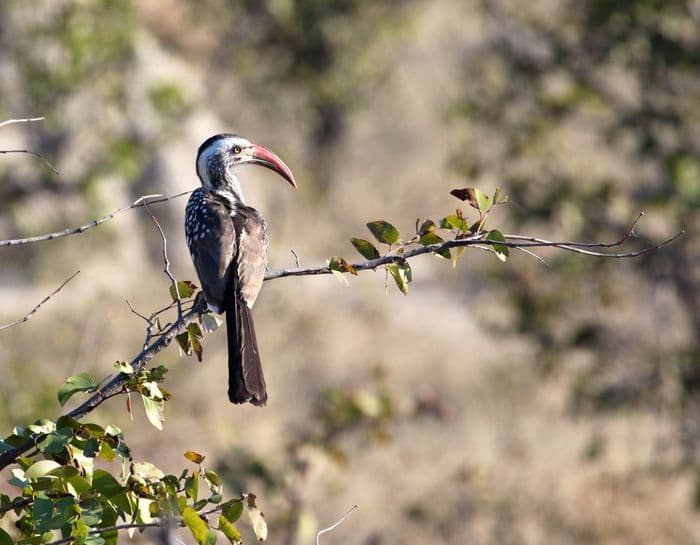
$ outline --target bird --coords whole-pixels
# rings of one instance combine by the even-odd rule
[[[262,286],[267,265],[268,234],[265,220],[257,210],[246,203],[236,171],[239,166],[260,165],[277,173],[293,187],[297,187],[293,173],[277,155],[267,148],[235,134],[225,133],[212,136],[199,145],[196,160],[196,173],[202,185],[190,195],[185,212],[185,238],[208,308],[215,313],[226,315],[228,359],[228,398],[233,403],[240,404],[248,402],[257,406],[266,405],[267,393],[252,314],[252,309]]]

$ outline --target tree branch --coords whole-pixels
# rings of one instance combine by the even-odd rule
[[[611,248],[619,246],[626,242],[632,235],[634,227],[639,219],[638,217],[624,236],[616,242],[592,242],[550,241],[534,237],[518,235],[505,235],[505,241],[492,241],[486,239],[486,232],[408,250],[401,254],[388,255],[375,259],[351,264],[355,271],[373,270],[385,265],[405,261],[422,254],[435,253],[451,248],[472,246],[482,248],[500,246],[522,249],[533,247],[554,247],[575,253],[604,258],[627,258],[640,256],[660,248],[670,243],[682,235],[683,231],[660,243],[635,251],[618,253],[593,251],[588,248]],[[167,347],[175,337],[186,329],[187,325],[199,319],[201,315],[207,312],[204,298],[200,298],[186,314],[179,313],[176,321],[164,328],[153,343],[144,347],[142,351],[130,362],[133,369],[137,371],[144,367],[155,355]],[[65,415],[79,420],[100,405],[107,399],[122,392],[131,376],[119,373],[80,406]],[[331,274],[331,269],[327,266],[312,268],[298,268],[266,272],[265,281],[290,276],[305,276]],[[41,436],[35,435],[16,448],[0,453],[0,470],[16,461],[17,457],[32,448]],[[137,202],[112,214],[140,206],[145,206],[145,203]],[[186,194],[182,193],[177,195],[148,203],[161,202]]]
[[[206,304],[202,298],[200,305],[192,309],[167,328],[159,338],[140,352],[130,363],[133,369],[137,371],[144,367],[154,356],[166,348],[177,335],[185,330],[188,324],[197,320],[206,309]],[[119,373],[81,405],[64,415],[76,419],[80,419],[100,405],[110,397],[121,392],[126,384],[130,379],[130,375]],[[0,470],[16,461],[17,457],[31,449],[42,436],[34,435],[23,444],[10,450],[0,453]]]
[[[0,122],[0,128],[11,124],[24,123],[42,121],[46,119],[43,117],[36,117],[34,118],[23,118],[11,119]]]
[[[358,507],[355,505],[349,509],[339,520],[330,526],[326,528],[319,531],[316,536],[316,545],[320,545],[320,536],[335,529],[338,526]]]
[[[76,234],[82,233],[107,221],[112,219],[117,215],[128,210],[146,206],[146,204],[155,204],[168,201],[191,193],[191,191],[187,191],[172,196],[164,197],[161,195],[149,195],[140,197],[130,205],[117,209],[110,213],[102,217],[80,226],[51,233],[18,239],[14,239],[0,240],[0,247],[5,247],[21,245],[50,240]],[[147,198],[161,197],[146,203]]]
[[[160,235],[162,243],[162,256],[164,264],[163,272],[167,275],[171,282],[175,295],[178,312],[178,319],[182,317],[182,303],[177,281],[170,269],[170,262],[167,253],[167,239],[164,231],[160,223],[150,209],[147,203],[144,200],[144,207],[154,223]]]
[[[384,265],[400,262],[427,253],[437,253],[446,249],[471,246],[482,247],[506,246],[510,248],[523,249],[535,247],[553,247],[574,253],[603,258],[627,258],[638,257],[658,249],[672,242],[684,234],[684,230],[658,244],[649,246],[640,250],[620,253],[592,251],[585,248],[613,248],[621,245],[629,239],[632,233],[632,229],[619,240],[611,243],[597,242],[551,241],[528,236],[504,234],[506,241],[492,241],[485,238],[486,234],[473,235],[469,237],[450,240],[441,243],[424,246],[406,251],[402,254],[393,254],[370,260],[350,264],[356,271],[373,270]],[[301,268],[285,269],[266,273],[265,280],[271,280],[288,276],[302,276],[332,274],[331,269],[327,266],[311,268]],[[637,224],[638,218],[634,223],[632,228]]]
[[[79,269],[63,282],[62,281],[61,285],[48,295],[32,309],[26,314],[21,318],[13,322],[6,324],[0,326],[0,330],[2,330],[18,325],[27,321],[34,315],[43,304],[47,302],[50,298],[56,294],[67,284],[80,273]]]
[[[31,150],[23,149],[14,149],[10,150],[0,150],[0,154],[19,153],[30,154],[35,156],[45,163],[47,167],[51,169],[55,174],[60,175],[60,172],[41,154],[37,152]]]

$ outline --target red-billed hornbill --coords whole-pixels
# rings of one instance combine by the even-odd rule
[[[197,152],[196,170],[202,186],[193,192],[186,207],[185,224],[186,241],[209,308],[216,313],[226,313],[229,375],[228,395],[231,402],[264,405],[267,399],[266,387],[261,364],[251,310],[262,286],[267,263],[268,238],[265,221],[257,210],[245,204],[240,184],[234,171],[236,167],[244,165],[260,165],[275,171],[296,188],[296,183],[291,171],[273,152],[242,137],[231,134],[218,134],[204,141]]]

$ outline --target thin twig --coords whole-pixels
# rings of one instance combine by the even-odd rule
[[[177,281],[170,269],[170,262],[167,253],[167,238],[161,225],[155,216],[151,211],[147,203],[144,201],[145,209],[150,216],[158,230],[162,241],[162,255],[164,263],[164,268],[163,272],[167,275],[170,280],[175,293],[178,312],[178,319],[182,318],[182,304]]]
[[[21,318],[13,322],[6,324],[0,326],[0,330],[2,330],[18,325],[27,321],[34,315],[43,304],[47,302],[50,298],[56,294],[67,284],[81,272],[79,270],[74,273],[68,278],[64,281],[52,292],[48,295],[31,310]]]
[[[11,124],[24,123],[42,121],[46,119],[43,117],[35,117],[33,118],[25,118],[11,119],[0,122],[0,128]]]
[[[147,323],[146,334],[143,345],[144,350],[147,347],[153,335],[153,326],[154,328],[153,315],[149,318],[135,310],[135,309],[127,298],[125,301],[132,313],[142,319]]]
[[[66,236],[82,233],[107,221],[112,219],[117,215],[128,210],[145,206],[144,197],[140,197],[134,203],[115,210],[107,215],[75,228],[71,228],[47,234],[18,239],[0,240],[0,247],[14,246],[50,240]],[[186,191],[178,194],[153,200],[147,203],[150,205],[168,201],[191,193],[191,191]]]
[[[518,247],[519,248],[514,248],[525,253],[538,260],[545,268],[550,269],[550,267],[548,263],[545,259],[538,255],[534,252],[526,248]]]
[[[23,149],[14,149],[10,150],[0,150],[0,154],[19,153],[30,154],[35,156],[45,163],[46,166],[52,170],[55,174],[60,175],[60,172],[41,154],[37,152],[31,150]]]
[[[634,230],[640,220],[645,215],[642,210],[637,216],[623,236],[618,240],[610,243],[600,242],[573,242],[569,241],[563,242],[555,242],[529,236],[517,235],[505,235],[505,239],[516,240],[540,243],[543,245],[558,246],[565,245],[573,247],[586,248],[610,248],[620,246],[634,236]],[[684,232],[682,231],[673,238],[680,236]]]
[[[294,249],[290,249],[290,251],[294,257],[295,259],[295,264],[297,268],[301,267],[300,260],[299,256],[298,255],[295,251]]]
[[[338,526],[357,508],[357,505],[354,505],[336,522],[332,525],[326,528],[319,531],[316,536],[316,545],[320,545],[320,536],[335,529]]]

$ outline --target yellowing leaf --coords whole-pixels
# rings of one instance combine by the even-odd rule
[[[193,508],[188,506],[184,508],[182,515],[184,524],[190,531],[197,542],[201,545],[205,545],[207,540],[208,528],[207,524],[202,519]]]
[[[222,532],[228,539],[232,545],[238,545],[242,543],[242,537],[240,533],[231,522],[229,522],[224,516],[220,516],[218,523],[218,527]]]
[[[205,456],[195,451],[189,450],[184,453],[184,457],[190,461],[197,464],[201,464],[205,459]]]
[[[189,280],[185,280],[177,282],[177,290],[180,296],[180,299],[185,299],[191,297],[196,290],[197,286]],[[173,301],[177,300],[177,296],[175,291],[175,287],[171,285],[170,288],[170,294]]]
[[[256,496],[252,494],[249,494],[247,500],[247,509],[252,528],[256,536],[259,541],[265,541],[268,533],[267,525],[263,514],[256,505]]]

